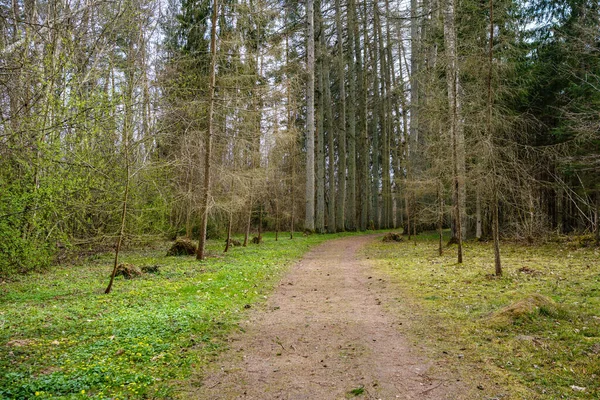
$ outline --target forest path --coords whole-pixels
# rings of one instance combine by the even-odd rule
[[[459,399],[464,393],[457,379],[429,371],[433,364],[403,337],[397,328],[399,323],[397,313],[393,308],[394,298],[398,296],[382,276],[377,275],[369,261],[361,258],[357,251],[375,237],[371,235],[350,237],[328,241],[312,250],[288,272],[263,308],[251,311],[246,321],[241,324],[245,332],[232,335],[230,349],[206,370],[202,371],[203,381],[197,388],[188,387],[183,394],[186,398],[201,399],[343,399],[358,395],[364,399]]]

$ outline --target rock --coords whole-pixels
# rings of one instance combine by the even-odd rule
[[[167,252],[167,256],[174,256],[191,255],[195,254],[197,249],[196,244],[189,239],[185,238],[178,238]]]

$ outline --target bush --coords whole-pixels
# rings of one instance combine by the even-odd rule
[[[24,273],[45,268],[50,265],[53,254],[53,250],[45,240],[37,238],[37,230],[35,226],[29,227],[27,219],[27,212],[21,204],[25,200],[18,194],[7,192],[0,199],[0,275],[5,277],[19,273]],[[24,234],[26,230],[32,233]]]

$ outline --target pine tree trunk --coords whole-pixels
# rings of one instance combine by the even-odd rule
[[[306,97],[307,101],[307,125],[306,146],[307,150],[306,161],[306,180],[305,203],[305,220],[304,229],[311,232],[315,230],[315,128],[314,105],[315,53],[314,49],[315,45],[314,36],[314,19],[313,0],[307,0],[307,73],[308,77],[307,82],[307,93]]]
[[[323,65],[324,100],[327,105],[325,108],[325,131],[327,132],[328,146],[328,180],[329,186],[328,195],[327,218],[327,233],[334,233],[337,231],[336,222],[336,188],[335,165],[335,142],[332,106],[330,83],[329,64],[329,59],[325,57]]]
[[[205,257],[205,251],[208,215],[208,203],[210,192],[211,153],[213,130],[214,102],[216,79],[216,30],[218,10],[218,0],[213,0],[211,35],[211,48],[210,73],[209,71],[210,78],[208,98],[209,103],[208,114],[208,126],[205,138],[204,173],[204,189],[201,206],[201,222],[200,237],[197,252],[197,259],[202,261]]]
[[[348,7],[348,52],[347,56],[348,74],[348,103],[347,107],[348,131],[347,135],[348,143],[348,152],[347,167],[348,171],[347,188],[347,193],[346,228],[351,231],[355,231],[357,227],[356,192],[356,117],[358,105],[356,99],[356,82],[357,76],[356,69],[356,65],[354,61],[355,49],[354,50],[355,43],[354,32],[356,14],[355,16],[355,0],[349,0]]]
[[[492,205],[493,209],[493,233],[495,264],[495,272],[496,276],[502,276],[502,271],[499,240],[499,211],[498,192],[496,174],[497,173],[495,160],[492,154],[492,181],[493,201]],[[494,21],[493,4],[493,0],[489,0],[490,24],[488,79],[487,130],[490,143],[494,142],[494,136],[492,120],[493,106],[493,88],[492,84],[493,62]]]
[[[371,47],[371,55],[373,76],[372,97],[372,113],[371,138],[372,138],[371,147],[372,162],[371,181],[372,190],[371,195],[371,224],[374,229],[380,229],[380,215],[379,198],[380,176],[380,157],[381,153],[380,148],[380,126],[381,106],[380,87],[378,69],[378,63],[379,49],[378,30],[374,28],[373,41]],[[376,9],[374,9],[374,13],[377,14]]]
[[[369,189],[370,185],[369,174],[369,150],[368,127],[368,115],[367,108],[368,102],[367,98],[368,94],[367,87],[367,76],[362,65],[367,66],[368,44],[368,33],[367,24],[366,1],[363,6],[363,39],[365,44],[364,63],[361,59],[361,53],[360,38],[358,32],[358,21],[355,20],[355,24],[354,28],[355,34],[355,48],[357,64],[359,84],[360,108],[359,116],[360,120],[360,161],[360,197],[361,209],[360,230],[364,231],[368,229],[369,215]]]
[[[481,190],[479,186],[479,184],[477,188],[476,199],[476,237],[478,240],[482,238],[482,220],[481,199]]]
[[[452,152],[454,221],[456,228],[456,238],[458,246],[458,252],[457,257],[458,263],[462,263],[463,259],[462,242],[461,209],[461,190],[459,173],[460,169],[459,150],[460,135],[459,128],[460,121],[459,90],[459,83],[455,23],[455,11],[454,0],[446,0],[444,27],[444,36],[447,61],[446,76],[448,91],[448,106],[449,124]]]
[[[323,58],[325,53],[324,42],[324,35],[321,8],[321,3],[319,0],[316,5],[316,24],[319,32],[318,51],[317,50],[318,57],[316,73],[317,77],[316,81],[318,85],[317,94],[318,97],[316,141],[317,149],[316,174],[316,215],[315,228],[318,233],[325,233],[325,166],[324,151],[325,147],[324,140],[324,111],[323,68]]]
[[[439,179],[437,194],[439,206],[438,214],[439,212],[438,219],[438,233],[439,237],[438,246],[438,253],[441,257],[443,254],[443,231],[444,209],[444,202],[443,185],[441,179]]]
[[[250,191],[251,191],[250,195],[249,206],[248,215],[246,220],[245,233],[244,238],[243,247],[247,247],[249,241],[249,237],[251,228],[252,213],[253,209],[253,205],[252,186],[250,186]],[[292,219],[293,217],[293,207],[292,209]]]
[[[345,65],[343,47],[343,40],[342,13],[340,0],[335,0],[335,21],[337,41],[337,62],[336,77],[338,82],[339,100],[337,132],[338,144],[338,161],[336,213],[336,228],[339,233],[345,230],[346,185],[347,171],[347,153],[346,145],[347,141],[346,132],[346,105],[345,82]]]
[[[378,7],[378,3],[374,1],[374,21],[377,31],[379,52],[380,90],[381,96],[379,100],[380,125],[381,141],[381,168],[382,190],[381,227],[385,229],[390,228],[391,214],[391,188],[390,165],[390,140],[391,134],[390,130],[389,95],[389,71],[388,71],[386,50],[382,28],[382,22],[380,18],[381,13]]]
[[[232,226],[233,214],[231,210],[229,213],[229,218],[227,230],[226,245],[224,251],[224,253],[228,252],[230,246],[231,240],[231,234]]]

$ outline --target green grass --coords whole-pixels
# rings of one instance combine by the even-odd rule
[[[194,257],[165,257],[168,243],[161,249],[123,253],[121,261],[139,266],[161,265],[160,274],[146,274],[134,280],[116,279],[113,291],[110,295],[103,294],[111,268],[112,254],[91,257],[83,265],[71,267],[56,267],[45,273],[21,276],[14,282],[0,284],[0,398],[18,399],[39,398],[85,398],[110,399],[167,398],[173,395],[175,381],[187,378],[193,369],[209,362],[225,347],[225,335],[235,329],[247,305],[264,300],[288,266],[303,255],[312,246],[339,235],[313,235],[306,237],[299,235],[292,241],[285,237],[275,243],[273,235],[266,234],[264,244],[233,248],[225,256],[222,252],[223,242],[210,242],[208,249],[214,256],[203,262],[196,261]]]
[[[443,256],[437,255],[437,237],[422,235],[415,242],[389,243],[375,242],[364,251],[399,287],[398,305],[407,316],[406,331],[415,341],[430,349],[432,357],[444,368],[453,369],[480,386],[487,399],[506,395],[519,399],[600,399],[600,274],[599,249],[578,249],[568,244],[552,243],[536,246],[507,243],[501,245],[504,274],[501,278],[494,277],[493,252],[491,243],[466,242],[464,247],[465,255],[463,265],[456,264],[456,245],[446,249]],[[495,318],[500,310],[536,292],[557,303],[549,307],[542,306],[519,318],[504,320]]]

